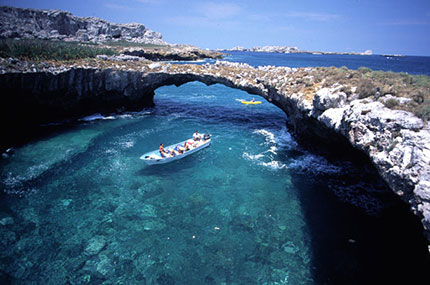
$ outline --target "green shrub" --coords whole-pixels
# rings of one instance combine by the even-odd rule
[[[430,102],[428,101],[426,102],[425,102],[418,107],[416,111],[414,111],[415,114],[422,119],[428,121],[430,120]]]
[[[397,105],[398,107],[399,103],[398,100],[392,98],[387,100],[384,103],[384,104],[387,108],[394,109]]]
[[[371,72],[373,71],[369,68],[365,67],[361,67],[357,70],[361,73],[364,74]]]
[[[27,60],[71,60],[85,58],[93,58],[99,54],[113,55],[117,53],[109,48],[104,48],[93,45],[83,45],[76,42],[51,41],[47,40],[27,39],[16,40],[11,39],[2,39],[0,42],[0,57],[12,57]]]
[[[415,75],[413,78],[417,86],[426,88],[430,88],[430,76],[422,75]]]
[[[369,79],[365,78],[359,82],[356,92],[359,94],[359,98],[361,99],[369,97],[374,95],[375,93],[375,86],[373,81]]]

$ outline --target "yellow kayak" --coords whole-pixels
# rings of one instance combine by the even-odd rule
[[[260,104],[263,102],[259,101],[241,101],[242,104]]]

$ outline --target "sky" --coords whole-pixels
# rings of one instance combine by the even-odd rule
[[[361,52],[370,49],[375,54],[430,55],[430,0],[296,0],[239,0],[235,1],[195,0],[76,0],[59,1],[37,0],[0,0],[0,5],[42,9],[62,9],[82,17],[93,16],[117,23],[126,23],[135,22],[144,24],[148,28],[162,34],[164,40],[170,43],[191,44],[203,48],[231,48],[237,46],[249,47],[270,45],[295,46],[302,50],[316,51]]]

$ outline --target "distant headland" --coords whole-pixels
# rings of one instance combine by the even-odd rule
[[[367,50],[364,52],[337,52],[315,51],[310,51],[302,50],[297,47],[287,46],[265,46],[261,47],[257,46],[251,48],[247,48],[239,46],[237,46],[230,49],[225,50],[228,51],[242,51],[259,52],[282,53],[297,53],[320,54],[325,54],[323,55],[331,54],[354,55],[372,55],[373,53],[371,49]]]

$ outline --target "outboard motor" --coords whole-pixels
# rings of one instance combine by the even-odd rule
[[[211,135],[209,134],[204,134],[203,139],[206,140],[207,140],[211,138]]]

